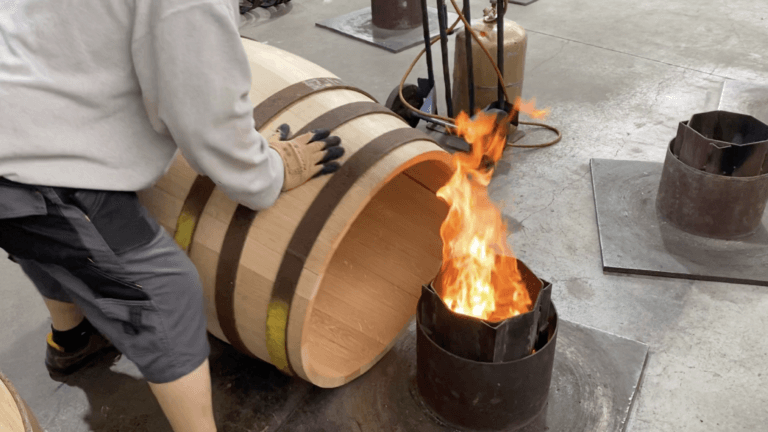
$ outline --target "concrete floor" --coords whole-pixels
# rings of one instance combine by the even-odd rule
[[[694,113],[716,108],[723,81],[733,79],[768,85],[768,8],[762,0],[645,0],[541,0],[527,7],[511,6],[508,15],[529,31],[524,97],[536,97],[540,105],[553,108],[548,122],[562,129],[563,141],[555,147],[538,150],[515,150],[505,154],[500,173],[490,187],[493,198],[507,203],[504,212],[514,229],[509,241],[518,255],[541,276],[554,282],[554,298],[562,318],[650,344],[651,351],[639,399],[628,429],[632,431],[768,431],[768,344],[763,335],[768,329],[768,291],[762,287],[606,274],[602,272],[589,167],[590,158],[663,161],[665,147],[676,131],[677,123]],[[248,15],[242,33],[302,56],[334,72],[344,80],[384,101],[419,48],[393,54],[314,26],[315,22],[362,8],[369,3],[359,0],[293,0],[290,10],[258,10]],[[61,393],[81,391],[41,379],[44,341],[48,320],[41,300],[16,266],[0,259],[0,367],[16,385],[48,430],[100,430],[98,423],[74,422],[72,428],[61,428],[57,421],[62,415],[82,419],[89,403],[68,403]],[[547,132],[533,132],[526,138],[530,143],[550,138]],[[135,380],[138,373],[123,361],[124,379]],[[245,426],[241,430],[275,430],[276,418],[257,429]],[[472,12],[477,16],[487,3],[475,0]],[[137,396],[148,397],[146,389],[137,387]],[[286,397],[287,404],[295,407],[295,398]],[[49,406],[56,393],[56,410]],[[425,77],[424,66],[414,74]]]

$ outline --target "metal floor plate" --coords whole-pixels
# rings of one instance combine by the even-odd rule
[[[585,431],[596,432],[623,431],[636,396],[648,352],[647,345],[569,322],[561,319],[548,406],[540,421],[526,428],[524,432],[543,431]],[[442,425],[424,409],[415,385],[416,361],[415,321],[412,321],[408,332],[382,360],[368,374],[345,386],[334,390],[315,389],[305,404],[300,407],[278,431],[282,432],[445,432],[456,430]]]
[[[768,211],[763,215],[763,225],[755,234],[740,240],[722,240],[705,238],[686,233],[667,223],[657,215],[655,204],[663,163],[598,159],[591,159],[591,166],[593,188],[604,271],[689,279],[751,284],[768,286]]]
[[[331,390],[319,389],[298,378],[285,376],[271,365],[236,352],[232,347],[211,337],[211,370],[214,410],[219,430],[230,432],[261,431],[280,432],[443,432],[454,430],[442,426],[421,408],[415,388],[415,319],[396,346],[369,372],[346,386]],[[622,431],[635,398],[649,348],[644,344],[560,320],[549,406],[541,423],[546,422],[549,431],[586,431],[595,432]],[[29,363],[29,377],[15,381],[25,393],[39,396],[26,399],[48,432],[63,432],[89,430],[123,432],[163,432],[171,429],[148,387],[133,363],[122,357],[114,366],[111,355],[71,376],[63,385],[49,379],[41,360]],[[23,344],[8,352],[33,352],[41,337],[24,337]],[[35,332],[40,335],[46,335],[47,326]],[[538,431],[542,428],[529,428],[522,432]]]
[[[374,27],[372,23],[371,7],[367,7],[360,10],[316,23],[316,25],[365,42],[396,53],[420,44],[424,45],[424,35],[422,25],[410,30],[387,30]],[[429,22],[431,37],[439,35],[437,12],[436,8],[428,8],[429,16]],[[459,16],[454,13],[448,12],[447,17],[450,26]]]

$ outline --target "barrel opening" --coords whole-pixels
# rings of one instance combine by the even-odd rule
[[[448,206],[434,194],[449,179],[450,169],[446,158],[433,159],[414,164],[391,178],[372,198],[354,221],[336,249],[325,270],[305,324],[302,341],[305,369],[320,377],[312,380],[320,385],[351,378],[367,370],[389,349],[415,312],[422,284],[434,277],[440,266],[442,245],[439,235],[439,228],[448,211]]]
[[[40,431],[39,426],[25,402],[21,398],[16,390],[4,375],[0,372],[0,431],[17,432],[24,432],[31,431],[36,432]]]

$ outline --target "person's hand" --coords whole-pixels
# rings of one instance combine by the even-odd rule
[[[340,138],[336,136],[330,136],[330,130],[317,130],[289,140],[290,128],[287,124],[282,124],[269,140],[270,147],[275,149],[282,157],[285,169],[284,183],[281,191],[287,191],[295,188],[303,184],[311,178],[336,172],[340,167],[339,162],[334,162],[344,154],[344,148],[340,146],[341,142]]]

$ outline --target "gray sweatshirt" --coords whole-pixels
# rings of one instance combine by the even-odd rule
[[[250,68],[238,33],[238,0],[0,0],[0,176],[21,183],[89,189],[133,191],[151,187],[167,170],[178,149],[195,170],[209,177],[233,199],[257,211],[272,205],[279,195],[283,181],[283,160],[255,130],[249,93],[251,82]]]

